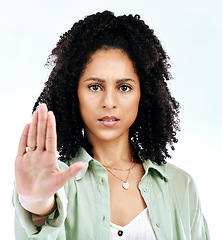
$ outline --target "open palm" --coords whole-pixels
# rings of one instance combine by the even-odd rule
[[[20,197],[30,204],[40,202],[46,202],[50,199],[54,199],[54,194],[69,180],[73,177],[81,170],[86,167],[85,164],[80,162],[73,165],[63,172],[59,172],[56,156],[57,143],[56,136],[56,124],[54,115],[50,110],[49,113],[46,105],[42,104],[38,110],[34,112],[32,122],[25,127],[22,134],[19,145],[18,152],[15,163],[15,177],[17,190]],[[26,209],[30,211],[33,209]]]

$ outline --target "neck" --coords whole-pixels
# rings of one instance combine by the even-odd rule
[[[92,153],[94,154],[94,158],[101,163],[108,166],[113,167],[127,167],[131,164],[132,160],[132,150],[128,138],[126,139],[119,139],[112,141],[99,141],[93,142],[92,147]]]

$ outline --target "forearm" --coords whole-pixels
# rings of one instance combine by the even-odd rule
[[[55,196],[55,200],[56,204],[55,206],[55,210],[48,214],[46,217],[31,213],[24,208],[19,200],[19,195],[15,186],[13,197],[13,203],[15,207],[15,228],[16,240],[35,239],[46,239],[53,240],[58,238],[54,237],[60,233],[61,228],[62,228],[67,215],[67,203],[68,203],[66,195],[64,188],[59,189]],[[36,227],[41,225],[41,228]],[[46,222],[47,219],[47,224]]]

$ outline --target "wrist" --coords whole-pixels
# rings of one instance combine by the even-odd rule
[[[39,201],[38,199],[38,201],[27,199],[24,197],[20,195],[19,196],[19,202],[21,203],[22,207],[26,209],[28,211],[36,215],[41,216],[47,216],[52,213],[55,209],[56,207],[55,195],[51,197],[48,199],[43,200]]]

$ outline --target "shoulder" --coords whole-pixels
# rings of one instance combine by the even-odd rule
[[[199,198],[198,193],[195,182],[191,175],[185,171],[174,165],[170,163],[166,163],[163,167],[166,174],[169,178],[167,182],[168,188],[169,191],[172,198],[177,199],[177,201],[176,202],[184,208],[184,204],[188,204],[186,209],[190,208],[193,210],[199,207]]]
[[[145,172],[147,173],[149,172],[153,180],[158,182],[158,184],[163,183],[162,188],[167,188],[172,191],[176,194],[180,194],[182,197],[186,190],[189,196],[189,192],[196,192],[196,187],[193,179],[190,174],[176,166],[170,163],[167,163],[162,165],[158,165],[148,160],[144,165]]]
[[[193,182],[193,179],[191,175],[182,169],[170,163],[166,163],[166,164],[162,166],[163,170],[169,178],[170,180],[174,182],[178,182],[186,184]]]
[[[146,172],[152,169],[157,173],[158,172],[157,176],[160,176],[166,179],[168,183],[169,182],[177,182],[187,184],[193,181],[192,177],[187,172],[176,166],[170,163],[159,165],[148,160],[148,161],[145,162],[144,167],[144,168]]]
[[[185,225],[190,226],[191,236],[192,234],[192,239],[209,239],[209,234],[207,224],[201,210],[201,205],[196,185],[191,175],[185,171],[177,167],[170,163],[165,163],[167,164],[161,166],[162,169],[169,178],[166,182],[167,184],[167,188],[169,191],[169,196],[172,201],[173,205],[177,211],[177,215],[183,220]]]
[[[187,197],[193,196],[197,201],[198,197],[198,193],[195,182],[193,178],[190,174],[178,167],[170,163],[165,163],[167,164],[163,165],[163,168],[166,174],[169,178],[169,180],[168,182],[174,190],[176,194],[176,192],[181,194],[182,196],[187,194],[189,196]]]

